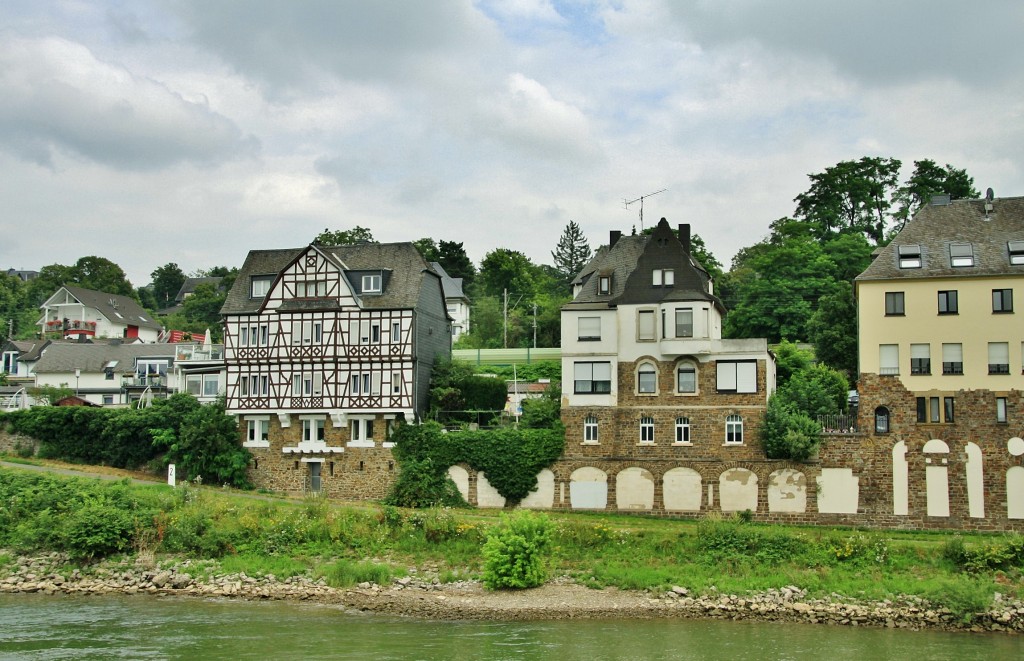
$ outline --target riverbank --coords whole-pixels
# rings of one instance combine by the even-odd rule
[[[721,594],[715,591],[695,595],[680,586],[664,591],[635,591],[612,588],[590,589],[561,576],[534,590],[488,591],[477,581],[440,582],[430,569],[415,569],[385,586],[366,582],[350,588],[329,587],[324,580],[300,575],[281,580],[271,575],[254,577],[244,573],[222,574],[208,561],[181,560],[156,563],[141,557],[106,561],[86,567],[73,568],[67,556],[55,552],[33,556],[7,556],[12,560],[0,573],[0,592],[86,595],[135,594],[178,596],[213,599],[284,600],[340,605],[364,612],[440,620],[538,620],[616,618],[702,618],[954,631],[1024,633],[1024,602],[998,596],[988,612],[975,614],[970,622],[946,609],[934,607],[919,596],[880,601],[862,601],[835,594],[825,598],[808,598],[807,592],[792,586],[750,595]]]

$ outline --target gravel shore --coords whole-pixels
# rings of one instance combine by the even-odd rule
[[[442,584],[428,572],[414,572],[385,586],[367,583],[348,588],[334,588],[304,575],[279,580],[273,576],[250,577],[244,574],[219,574],[208,566],[188,560],[158,566],[138,560],[133,564],[105,562],[85,570],[67,570],[69,558],[54,553],[31,557],[19,557],[0,574],[0,593],[85,594],[147,594],[259,600],[291,600],[343,605],[359,611],[442,620],[539,620],[593,618],[717,618],[897,628],[1019,633],[1024,632],[1024,602],[997,597],[990,612],[976,614],[969,623],[945,609],[934,608],[920,598],[912,597],[876,602],[859,601],[838,595],[813,599],[794,585],[754,595],[692,594],[682,586],[659,592],[590,589],[561,576],[538,588],[515,591],[488,591],[476,580]]]

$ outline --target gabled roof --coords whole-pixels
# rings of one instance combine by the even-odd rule
[[[1018,275],[1024,277],[1024,265],[1010,265],[1007,242],[1024,240],[1024,197],[995,198],[991,204],[992,210],[986,213],[986,200],[955,200],[947,204],[932,204],[922,207],[889,244],[879,250],[872,263],[855,279],[859,281],[876,280]],[[974,266],[951,267],[949,246],[954,243],[972,245]],[[899,250],[902,245],[906,251],[915,246],[919,247],[921,264],[920,268],[899,268]]]
[[[210,277],[190,277],[186,278],[175,297],[175,301],[179,303],[183,301],[186,295],[193,293],[198,286],[206,284],[213,285],[216,289],[224,278],[212,276]]]
[[[430,262],[430,267],[440,276],[445,299],[463,299],[469,301],[463,290],[463,278],[452,278],[438,262]]]
[[[136,326],[160,330],[162,326],[153,319],[152,315],[132,299],[126,296],[111,294],[87,289],[71,285],[64,285],[63,289],[85,306],[95,309],[108,319],[111,323]]]
[[[431,270],[426,262],[411,243],[368,243],[340,246],[312,246],[337,264],[345,274],[355,274],[361,272],[388,271],[387,284],[380,294],[356,296],[363,308],[374,309],[396,309],[416,307],[425,278],[434,279],[437,287],[440,283],[440,276]],[[221,314],[241,314],[257,312],[261,308],[264,298],[250,298],[251,277],[262,275],[276,277],[300,255],[306,252],[310,247],[286,249],[250,251],[221,310]]]
[[[135,360],[139,358],[168,358],[173,362],[176,346],[167,344],[131,344],[115,343],[97,344],[53,342],[45,349],[35,368],[36,374],[57,373],[70,373],[79,368],[83,373],[96,373],[103,372],[105,367],[113,361],[118,361],[114,369],[116,373],[134,371]]]
[[[564,308],[584,307],[588,308],[613,307],[622,304],[638,304],[677,301],[709,301],[723,310],[720,300],[709,293],[710,278],[704,268],[689,254],[675,234],[666,219],[662,218],[650,235],[621,236],[608,247],[601,247],[573,283],[582,286],[580,293]],[[673,270],[674,286],[653,286],[653,270]],[[611,292],[605,295],[598,293],[598,276],[611,275]]]

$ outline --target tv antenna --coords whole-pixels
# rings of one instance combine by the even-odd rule
[[[628,201],[624,199],[624,208],[628,209],[629,205],[636,202],[640,202],[639,216],[641,232],[644,230],[643,221],[643,202],[645,198],[653,196],[665,191],[668,189],[662,189],[657,191],[645,194],[635,199]]]

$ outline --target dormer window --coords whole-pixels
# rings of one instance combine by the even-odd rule
[[[266,296],[269,290],[273,280],[273,276],[252,276],[251,281],[251,298],[262,298]]]
[[[599,275],[598,280],[598,295],[606,295],[610,294],[611,286],[611,274],[605,275]]]
[[[1009,241],[1008,243],[1009,261],[1011,265],[1024,265],[1024,241]]]
[[[361,289],[362,293],[381,293],[381,283],[382,279],[380,274],[374,274],[372,275],[363,275]]]
[[[900,269],[916,268],[920,268],[922,265],[920,244],[910,244],[908,245],[902,245],[898,247],[899,265]]]
[[[967,267],[974,266],[974,262],[973,249],[971,243],[951,243],[949,247],[950,259],[950,263],[952,267]]]
[[[670,269],[653,269],[652,284],[655,286],[674,286],[674,270]]]

